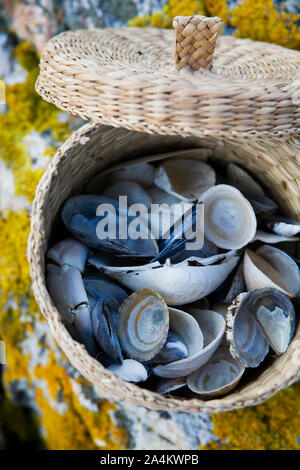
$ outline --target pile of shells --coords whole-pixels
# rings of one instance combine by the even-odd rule
[[[47,287],[65,325],[74,339],[84,344],[88,352],[105,367],[127,381],[134,382],[162,394],[175,393],[211,397],[226,394],[236,387],[247,368],[259,367],[268,354],[281,355],[286,351],[294,335],[296,319],[295,309],[300,293],[300,275],[298,253],[300,222],[284,217],[276,204],[252,176],[234,163],[226,164],[215,159],[209,149],[192,149],[147,157],[120,164],[104,171],[88,183],[85,194],[69,198],[62,208],[61,219],[71,235],[57,243],[47,252]],[[147,236],[139,237],[132,235],[129,229],[132,224]],[[131,211],[134,206],[139,211],[138,224]],[[201,207],[202,224],[197,223],[196,216]],[[202,237],[203,244],[193,248],[195,240]],[[153,206],[160,208],[160,213],[153,218]],[[127,198],[127,208],[122,205],[120,196]]]

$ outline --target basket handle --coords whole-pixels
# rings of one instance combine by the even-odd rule
[[[175,55],[175,65],[178,70],[188,67],[194,70],[205,69],[209,70],[212,66],[212,61],[214,52],[216,45],[218,34],[222,26],[222,20],[218,17],[207,17],[200,15],[194,16],[176,16],[173,21],[173,25],[176,34]]]

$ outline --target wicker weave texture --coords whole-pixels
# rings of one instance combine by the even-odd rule
[[[176,34],[175,57],[175,65],[178,70],[188,67],[193,70],[206,69],[211,69],[212,65],[212,61],[217,41],[218,34],[222,26],[222,21],[219,17],[209,18],[199,15],[190,17],[186,16],[178,16],[174,18],[173,25]]]
[[[287,352],[279,358],[268,360],[264,368],[257,371],[257,376],[250,382],[244,382],[232,393],[225,397],[206,401],[199,399],[181,399],[173,397],[165,397],[132,384],[124,382],[87,354],[84,347],[72,339],[65,328],[47,290],[45,282],[45,256],[49,243],[52,227],[62,203],[70,196],[82,192],[87,181],[103,168],[122,160],[153,154],[173,149],[198,147],[211,148],[216,156],[242,165],[252,171],[260,178],[287,213],[300,220],[300,162],[297,157],[300,151],[300,143],[292,138],[278,142],[268,143],[264,140],[247,138],[242,139],[186,138],[154,135],[92,124],[87,124],[69,138],[56,154],[42,178],[38,186],[33,207],[31,229],[28,248],[33,290],[40,309],[49,324],[54,336],[74,367],[92,383],[101,396],[106,396],[111,400],[125,400],[154,409],[187,412],[216,412],[225,411],[261,403],[280,390],[287,387],[300,378],[300,324]],[[54,232],[54,238],[59,234]]]
[[[229,137],[233,136],[254,135],[271,137],[299,133],[300,113],[295,96],[300,97],[300,83],[296,80],[300,71],[300,52],[289,50],[279,46],[224,36],[219,38],[216,49],[211,70],[191,70],[187,66],[178,72],[174,63],[175,31],[150,28],[123,28],[99,30],[65,32],[51,39],[43,51],[36,88],[43,98],[68,112],[96,122],[143,132],[185,136],[192,135],[200,137],[204,135]]]

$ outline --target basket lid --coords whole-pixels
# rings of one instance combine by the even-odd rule
[[[298,134],[300,127],[300,112],[298,108],[300,99],[300,52],[291,50],[275,45],[225,36],[216,39],[222,23],[220,18],[190,17],[176,17],[173,24],[175,31],[152,28],[127,28],[71,31],[63,33],[49,40],[42,54],[36,89],[45,100],[68,112],[99,123],[151,133],[201,136],[206,135],[218,136],[249,135],[280,136],[287,134]]]

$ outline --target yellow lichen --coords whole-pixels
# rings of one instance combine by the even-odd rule
[[[279,393],[264,404],[256,407],[239,410],[227,413],[214,414],[211,418],[214,425],[213,433],[220,439],[200,448],[221,449],[300,449],[297,438],[299,438],[300,420],[299,410],[300,400],[300,384],[297,384],[287,390]],[[177,0],[170,0],[161,12],[155,12],[155,26],[171,28],[173,17],[177,15],[183,15],[204,14],[208,16],[220,16],[225,24],[228,23],[236,28],[236,36],[274,43],[292,48],[300,49],[300,31],[299,27],[300,15],[294,14],[289,14],[284,11],[284,5],[279,11],[272,0],[243,0],[233,9],[228,9],[227,0],[205,0],[195,3]],[[130,24],[137,26],[143,26],[154,25],[154,17],[136,17]]]
[[[275,43],[289,48],[300,49],[300,29],[299,24],[300,18],[300,14],[286,12],[284,3],[281,8],[277,7],[273,0],[242,0],[236,7],[229,9],[227,4],[227,0],[170,0],[161,11],[156,11],[153,15],[149,15],[136,17],[129,21],[129,26],[153,26],[165,28],[171,28],[173,19],[177,15],[181,15],[186,16],[198,14],[203,14],[207,16],[218,16],[222,18],[224,24],[228,24],[236,28],[236,36],[243,38],[248,38],[261,41]]]
[[[204,0],[204,8],[205,12],[204,13],[205,15],[211,17],[218,16],[222,19],[224,26],[227,22],[228,10],[227,4],[227,0]]]
[[[98,449],[102,442],[102,448],[124,448],[126,444],[126,433],[114,424],[110,414],[115,406],[107,402],[99,402],[99,413],[93,413],[82,406],[72,388],[72,381],[47,343],[43,343],[43,348],[49,349],[49,360],[46,366],[39,365],[32,371],[29,367],[31,357],[22,350],[21,343],[32,335],[32,341],[35,341],[34,334],[35,321],[39,322],[43,321],[30,290],[29,265],[26,255],[27,241],[30,228],[30,217],[28,212],[24,210],[17,212],[8,211],[0,215],[0,337],[6,344],[7,366],[4,372],[3,381],[7,391],[13,382],[20,380],[26,380],[33,390],[38,386],[37,379],[45,381],[49,396],[41,388],[37,388],[36,403],[41,412],[40,421],[44,429],[47,447],[54,449]],[[28,72],[25,82],[6,87],[6,99],[9,109],[7,113],[0,116],[0,157],[13,172],[16,193],[25,196],[30,203],[33,199],[36,186],[43,171],[34,169],[23,138],[33,130],[41,133],[46,131],[51,134],[54,140],[63,142],[69,135],[68,123],[58,122],[57,117],[59,110],[41,99],[33,89],[39,71],[38,67],[39,59],[29,43],[24,43],[16,48],[15,53],[19,62]],[[9,421],[8,413],[14,409],[9,399],[0,404],[0,420],[4,422]],[[23,416],[21,411],[17,408],[15,420],[15,426],[20,434],[20,439],[24,438],[25,426],[21,430]],[[68,411],[61,414],[52,406],[61,392]],[[52,144],[45,152],[45,156],[52,156],[56,149]],[[32,322],[19,321],[21,315],[31,318]]]
[[[2,293],[0,304],[1,305],[4,299],[6,301],[11,292],[18,296],[27,294],[30,286],[29,271],[28,261],[26,257],[27,238],[29,233],[29,229],[30,217],[27,211],[21,211],[17,213],[9,211],[3,214],[0,218],[0,286]]]
[[[172,19],[176,16],[191,16],[197,14],[204,14],[204,0],[169,0],[169,1],[162,10]]]
[[[46,381],[51,399],[56,400],[60,394],[63,398],[63,403],[67,406],[67,410],[62,414],[58,413],[49,403],[49,399],[44,394],[42,390],[38,390],[36,399],[42,414],[41,423],[45,431],[47,445],[49,449],[65,450],[96,449],[120,449],[126,447],[127,437],[125,430],[120,429],[113,423],[110,412],[116,408],[115,405],[103,400],[98,400],[98,406],[99,410],[97,413],[89,410],[82,406],[72,388],[72,383],[70,378],[64,368],[58,365],[54,353],[50,351],[50,360],[46,366],[36,366],[35,371],[35,377]],[[81,384],[85,384],[84,379],[76,379]]]
[[[16,194],[23,195],[31,202],[33,199],[36,186],[42,174],[42,170],[33,168],[26,146],[21,140],[34,129],[41,133],[47,131],[51,132],[54,138],[63,141],[69,136],[68,124],[57,122],[58,109],[42,100],[35,91],[34,87],[39,70],[38,63],[39,63],[37,55],[28,43],[23,43],[16,48],[15,53],[19,63],[28,71],[25,83],[19,83],[6,87],[6,100],[8,107],[8,112],[5,114],[0,114],[0,157],[5,161],[6,165],[13,169],[15,180],[15,184]]]
[[[299,26],[300,14],[286,13],[284,10],[284,6],[280,9],[277,8],[273,0],[243,0],[230,12],[230,22],[237,30],[236,36],[243,38],[248,38],[261,41],[275,43],[289,48],[300,49],[300,30]]]
[[[202,14],[204,13],[203,4],[203,0],[170,0],[164,7],[162,11],[157,11],[150,15],[138,16],[129,21],[127,25],[131,26],[144,27],[149,26],[165,28],[171,28],[172,26],[173,18],[178,15],[187,16],[189,15]]]
[[[291,450],[295,449],[299,450],[300,446],[297,440],[299,438],[300,420],[299,407],[300,409],[300,383],[296,383],[293,387],[279,393],[264,404],[258,406],[230,412],[212,415],[211,419],[214,425],[213,432],[221,440],[218,442],[211,442],[207,448],[212,449],[251,450]]]

